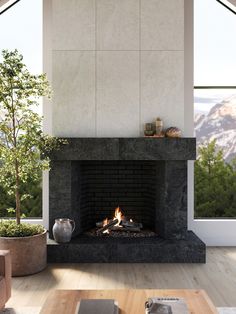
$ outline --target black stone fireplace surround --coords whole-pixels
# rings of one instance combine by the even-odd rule
[[[194,160],[196,156],[196,138],[181,138],[177,139],[165,138],[68,138],[69,144],[52,155],[52,165],[49,180],[49,228],[50,238],[52,238],[52,227],[56,218],[67,217],[75,220],[76,227],[72,241],[67,244],[57,244],[52,242],[48,243],[48,262],[192,262],[201,263],[205,262],[205,244],[191,231],[187,231],[187,160]],[[96,222],[101,221],[107,217],[112,218],[114,210],[118,205],[124,210],[125,215],[143,224],[147,228],[155,232],[155,236],[133,238],[111,237],[107,236],[97,237],[89,237],[84,233],[88,230],[95,227]]]

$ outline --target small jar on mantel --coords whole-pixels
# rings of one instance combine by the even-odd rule
[[[163,120],[162,120],[158,117],[156,120],[156,136],[161,137],[163,136]]]
[[[144,134],[146,136],[152,136],[154,135],[153,124],[151,123],[145,123]]]

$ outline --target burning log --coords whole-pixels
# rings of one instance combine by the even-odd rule
[[[98,228],[102,228],[104,224],[104,222],[102,221],[98,221],[100,222],[96,222],[96,227]]]
[[[111,231],[126,232],[139,232],[142,230],[138,227],[120,227],[114,226],[110,228]]]
[[[109,222],[97,231],[97,233],[102,233],[108,229],[109,229],[115,225],[119,222],[118,219],[115,219]]]
[[[97,222],[96,225],[99,229],[97,230],[97,234],[105,233],[109,233],[109,231],[113,231],[124,232],[128,232],[139,233],[143,227],[142,223],[139,223],[135,222],[131,219],[127,219],[123,214],[119,206],[115,210],[113,221],[111,218],[110,220],[107,218],[101,222]]]
[[[135,228],[142,229],[143,227],[142,223],[138,223],[128,220],[122,220],[121,223],[122,227],[127,228]]]
[[[120,222],[119,229],[120,229],[121,225],[124,229],[127,228],[137,228],[141,229],[143,228],[143,224],[142,223],[134,222],[129,220],[125,220],[125,219]],[[100,228],[104,226],[104,221],[99,221],[101,222],[97,222],[96,225],[97,228]],[[108,220],[108,223],[112,221],[114,220]],[[114,231],[114,228],[113,229]]]

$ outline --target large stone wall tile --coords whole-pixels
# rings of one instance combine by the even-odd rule
[[[52,10],[53,14],[52,19],[52,48],[55,50],[95,50],[95,0],[53,0],[52,5]]]
[[[184,50],[184,0],[141,0],[141,50]]]
[[[95,56],[95,52],[89,51],[54,51],[53,56],[53,133],[55,136],[66,137],[87,137],[95,136]]]
[[[97,50],[139,50],[139,0],[97,0]]]
[[[120,137],[139,136],[139,52],[123,51],[116,52],[106,51],[100,52],[97,53],[97,137]]]
[[[161,117],[164,121],[164,127],[176,126],[183,130],[184,130],[184,53],[181,51],[142,51],[141,54],[141,119],[142,129],[146,122],[153,122],[157,117]]]

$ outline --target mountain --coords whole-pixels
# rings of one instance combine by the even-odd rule
[[[236,156],[236,97],[235,95],[230,98],[226,99],[212,107],[210,111],[206,114],[197,112],[195,115],[195,131],[197,139],[197,144],[203,144],[216,139],[217,146],[223,150],[225,160],[229,161]]]

